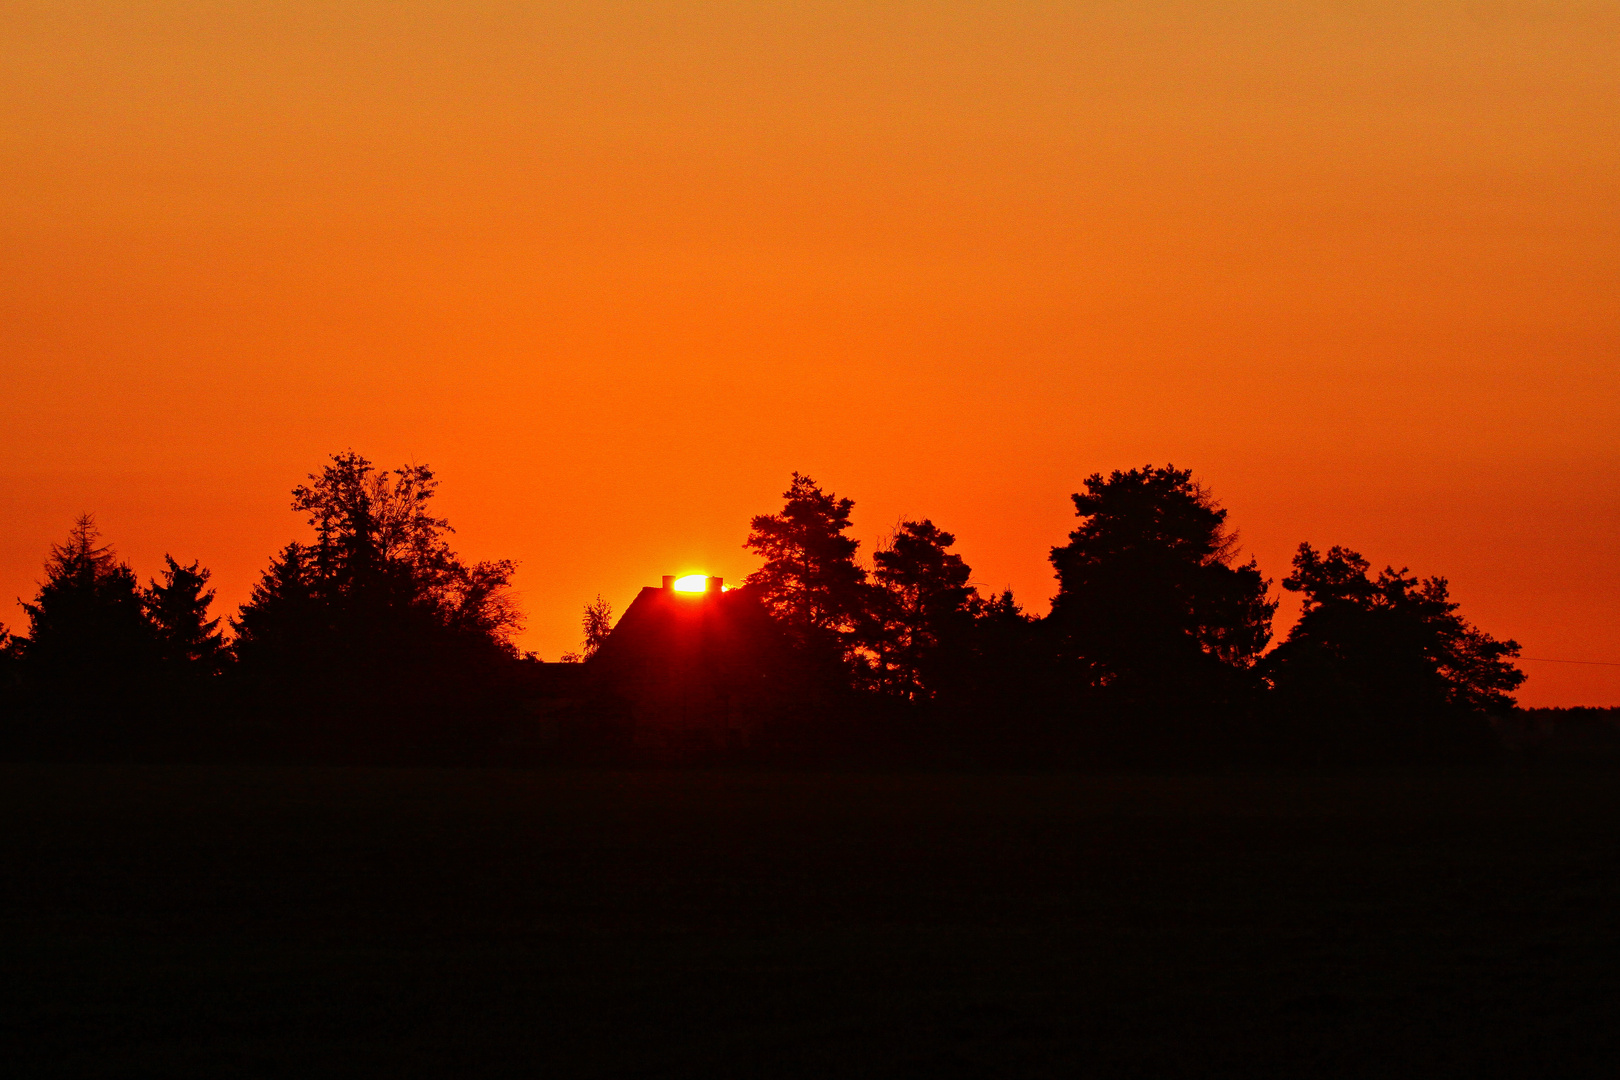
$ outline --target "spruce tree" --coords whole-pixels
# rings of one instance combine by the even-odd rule
[[[118,560],[111,546],[102,545],[93,517],[87,513],[76,521],[65,544],[52,544],[43,582],[33,603],[22,604],[30,620],[30,631],[22,652],[30,675],[52,686],[50,693],[67,692],[74,696],[121,692],[149,666],[154,657],[154,637],[134,572]]]
[[[153,578],[142,596],[156,640],[159,660],[172,671],[200,674],[219,673],[227,654],[223,633],[219,629],[220,619],[207,617],[215,592],[206,588],[211,573],[196,561],[187,567],[181,565],[168,554],[162,582]]]

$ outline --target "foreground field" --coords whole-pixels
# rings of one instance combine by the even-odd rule
[[[1620,786],[1607,777],[1137,778],[722,774],[43,765],[0,767],[0,1050],[6,1075],[1009,1075],[1609,1075],[1620,1062]]]

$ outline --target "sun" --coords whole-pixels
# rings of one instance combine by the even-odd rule
[[[693,574],[677,578],[672,584],[673,589],[680,592],[699,593],[707,591],[708,583],[708,576],[701,574]]]

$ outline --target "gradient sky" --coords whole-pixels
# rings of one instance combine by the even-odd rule
[[[1070,495],[1090,472],[1153,462],[1190,467],[1213,488],[1267,574],[1280,579],[1301,539],[1449,577],[1468,617],[1536,657],[1620,662],[1620,6],[1608,2],[932,3],[111,3],[0,3],[0,621],[26,625],[11,597],[32,595],[45,551],[85,509],[144,577],[169,553],[209,565],[227,609],[242,599],[274,550],[304,531],[287,491],[335,449],[434,465],[464,555],[518,558],[529,646],[548,659],[577,644],[579,608],[600,592],[619,609],[664,572],[748,573],[747,517],[775,509],[793,468],[854,499],[864,552],[904,514],[954,530],[978,580],[1043,611],[1054,587],[1046,555],[1072,525]],[[1620,668],[1526,662],[1525,704],[1620,704]]]

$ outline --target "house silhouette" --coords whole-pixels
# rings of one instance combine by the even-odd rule
[[[587,666],[595,690],[616,704],[618,713],[630,722],[632,743],[645,751],[675,752],[753,746],[771,724],[803,705],[812,686],[807,667],[778,626],[747,588],[725,589],[722,578],[708,577],[702,591],[681,591],[674,576],[665,576],[661,587],[643,587]]]

